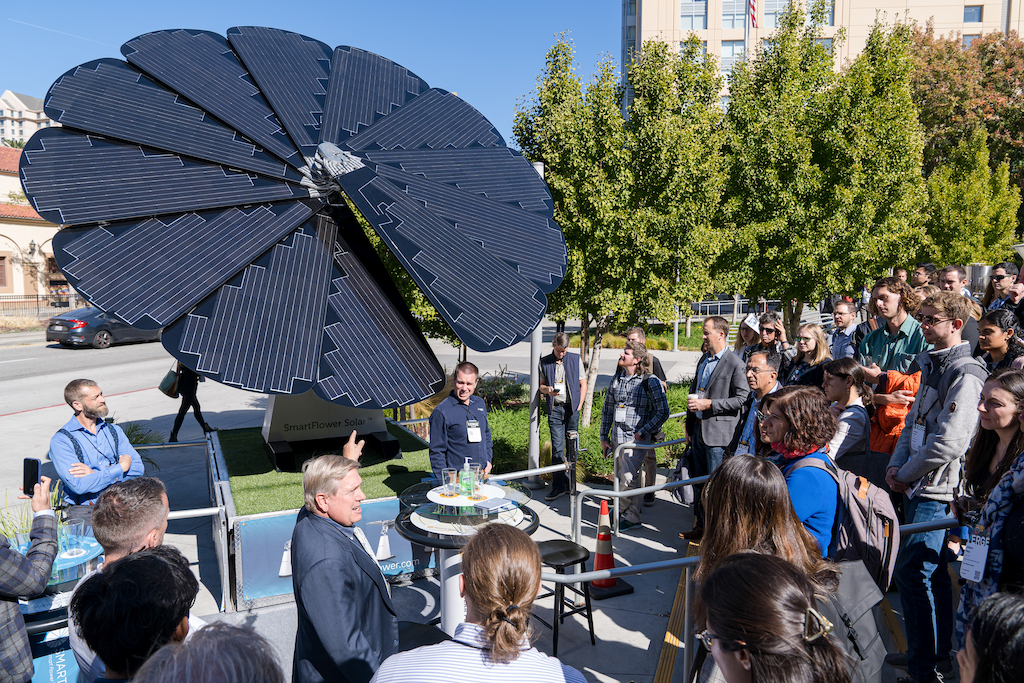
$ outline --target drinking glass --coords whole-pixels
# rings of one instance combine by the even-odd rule
[[[66,557],[72,558],[81,556],[86,554],[85,550],[82,546],[82,538],[84,527],[84,520],[77,519],[68,521],[65,525],[66,540],[67,548]]]
[[[458,496],[458,470],[454,468],[446,468],[442,470],[441,478],[442,492],[439,494],[443,497],[450,498]]]
[[[471,464],[470,469],[473,475],[473,493],[468,497],[472,500],[483,500],[485,497],[482,492],[484,472],[483,468],[478,464]]]

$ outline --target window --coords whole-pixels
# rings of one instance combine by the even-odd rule
[[[0,256],[0,287],[7,287],[7,261],[6,257]]]
[[[636,16],[636,4],[635,0],[632,0],[626,3],[626,16]]]
[[[724,0],[722,4],[722,29],[740,29],[744,28],[746,5],[746,0]]]
[[[982,14],[983,6],[964,6],[964,23],[978,23],[982,22]]]
[[[707,29],[707,0],[680,0],[680,26],[681,30],[702,30]]]
[[[53,275],[58,275],[62,274],[54,257],[47,257],[46,261],[47,263],[47,273]]]
[[[962,35],[963,48],[968,48],[975,39],[980,37],[980,34],[975,34],[971,35]]]
[[[821,45],[825,48],[827,52],[831,54],[833,49],[833,38],[819,38],[814,41],[818,44]]]
[[[835,5],[834,0],[828,8],[826,14],[825,21],[825,25],[830,26],[835,26]]]
[[[627,41],[636,41],[636,26],[626,26],[626,37]]]
[[[735,41],[722,41],[721,46],[721,72],[725,75],[730,74],[735,64],[743,59],[744,51],[744,40],[737,40]]]
[[[727,96],[721,96],[720,101],[720,105],[723,111],[728,110],[730,102],[730,97],[726,95]]]
[[[789,3],[788,0],[764,0],[763,7],[764,7],[763,22],[764,28],[774,28],[778,26],[778,21],[786,9]]]

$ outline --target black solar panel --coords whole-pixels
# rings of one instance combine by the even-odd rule
[[[133,325],[147,329],[158,329],[175,321],[226,281],[255,260],[323,206],[317,199],[302,202],[262,205],[110,224],[99,228],[73,228],[60,231],[54,238],[55,255],[62,270],[76,290],[89,293],[91,303]]]
[[[566,249],[545,184],[521,155],[507,148],[494,126],[472,106],[447,91],[435,89],[401,65],[353,46],[334,48],[296,33],[262,27],[236,27],[223,36],[199,30],[159,30],[128,41],[121,50],[128,62],[101,58],[68,71],[49,89],[45,110],[64,127],[39,131],[26,146],[19,168],[24,189],[42,218],[67,226],[54,239],[55,258],[78,293],[124,321],[151,329],[163,327],[163,345],[186,365],[218,381],[252,391],[289,394],[312,390],[331,402],[362,407],[404,406],[432,395],[444,385],[443,372],[407,306],[344,199],[352,200],[464,343],[480,352],[500,349],[526,338],[543,317],[547,294],[556,288],[566,272]]]
[[[279,121],[256,86],[223,37],[209,31],[165,30],[145,34],[125,43],[120,50],[128,61],[159,81],[249,137],[267,150],[298,167],[305,163],[283,130]]]
[[[320,141],[337,144],[373,124],[377,119],[388,115],[414,97],[430,88],[425,82],[402,66],[373,53],[349,46],[343,46],[335,49],[332,61],[327,97]]]
[[[23,186],[35,209],[44,219],[57,224],[82,224],[278,200],[309,198],[309,192],[300,187],[222,166],[192,160],[176,154],[58,128],[38,131],[25,146],[19,168]]]
[[[64,126],[145,145],[297,182],[302,178],[295,169],[280,160],[257,149],[255,145],[171,91],[157,84],[123,61],[111,59],[100,59],[72,69],[55,82],[46,96],[44,110],[49,117]]]
[[[310,158],[314,155],[320,136],[320,126],[331,62],[332,50],[329,46],[296,33],[263,27],[236,27],[228,30],[227,35],[229,43],[240,58],[281,121],[292,140],[299,148],[303,155]]]
[[[479,351],[492,351],[507,347],[526,338],[542,319],[547,300],[541,290],[479,244],[460,233],[453,225],[429,211],[391,182],[364,168],[343,176],[342,182],[346,192],[370,223],[376,227],[389,246],[463,342]],[[500,282],[500,296],[494,289]]]

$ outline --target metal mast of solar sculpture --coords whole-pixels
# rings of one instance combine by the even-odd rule
[[[79,293],[101,309],[135,326],[163,330],[163,344],[170,354],[198,373],[227,385],[280,397],[307,393],[339,406],[377,409],[411,404],[437,393],[446,379],[415,321],[341,194],[358,209],[462,341],[472,349],[489,352],[523,341],[543,318],[547,296],[565,276],[566,250],[546,185],[479,112],[451,93],[434,88],[399,64],[351,46],[334,48],[299,34],[270,28],[235,27],[224,36],[194,29],[147,32],[121,46],[125,60],[101,59],[78,66],[61,76],[46,95],[45,112],[63,127],[40,130],[26,145],[19,170],[26,194],[42,218],[66,226],[53,241],[58,265]]]

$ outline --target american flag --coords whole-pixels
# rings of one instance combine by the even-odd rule
[[[749,11],[750,17],[751,27],[757,28],[757,20],[756,16],[757,4],[756,0],[749,0]]]

